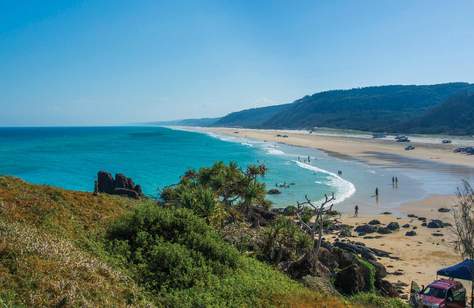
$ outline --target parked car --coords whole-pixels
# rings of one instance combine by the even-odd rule
[[[441,279],[433,282],[421,290],[416,283],[412,282],[410,303],[413,307],[442,308],[462,308],[466,307],[466,290],[460,282],[450,279]]]
[[[399,135],[395,137],[395,140],[398,142],[408,142],[410,141],[408,137],[403,135]]]
[[[448,144],[452,143],[452,141],[448,139],[443,139],[442,142],[444,144]]]

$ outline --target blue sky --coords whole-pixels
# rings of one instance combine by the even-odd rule
[[[86,125],[111,124],[221,115],[244,108],[287,102],[323,90],[389,84],[426,84],[456,81],[474,82],[474,1],[355,1],[249,1],[119,1],[18,1],[0,0],[0,125]]]

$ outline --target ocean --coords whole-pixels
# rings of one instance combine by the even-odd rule
[[[264,144],[225,141],[205,134],[150,126],[132,127],[68,127],[0,128],[0,174],[16,176],[33,183],[51,185],[74,190],[89,191],[93,189],[95,176],[100,169],[115,173],[122,173],[133,178],[135,182],[141,185],[147,195],[156,196],[162,188],[178,182],[181,175],[188,169],[209,166],[217,161],[236,162],[243,168],[250,164],[265,164],[269,171],[263,179],[269,189],[284,183],[288,184],[289,188],[282,188],[282,195],[268,197],[278,206],[286,206],[304,198],[305,194],[312,198],[320,198],[324,193],[335,192],[340,199],[348,197],[354,188],[350,182],[323,170],[314,171],[306,168],[305,164],[294,162],[298,157],[289,157],[272,144]]]
[[[362,212],[392,209],[402,202],[424,197],[433,191],[443,193],[436,185],[447,182],[457,183],[458,179],[448,177],[440,182],[438,176],[426,185],[425,177],[432,179],[432,174],[411,171],[408,177],[406,170],[380,168],[353,161],[336,158],[318,150],[288,146],[283,144],[242,139],[237,135],[233,137],[224,137],[202,133],[151,126],[122,126],[118,127],[46,127],[0,128],[0,174],[16,176],[33,183],[51,185],[79,191],[92,191],[97,172],[101,170],[125,174],[141,185],[148,196],[157,197],[161,189],[178,182],[181,175],[190,168],[196,169],[212,165],[215,161],[235,162],[244,169],[249,164],[266,164],[269,173],[261,179],[270,189],[282,184],[287,184],[280,195],[268,195],[276,208],[295,204],[298,200],[303,201],[306,195],[313,200],[320,200],[327,194],[335,193],[337,207],[349,212],[357,202]],[[391,176],[399,176],[401,189],[395,190],[391,187]],[[379,188],[382,200],[376,201],[372,196],[375,187]],[[450,187],[445,193],[452,193],[456,187]],[[343,175],[338,175],[340,169]]]

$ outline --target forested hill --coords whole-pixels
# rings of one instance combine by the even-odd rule
[[[288,109],[262,123],[262,127],[297,128],[308,128],[316,126],[322,127],[341,128],[375,131],[390,131],[397,130],[400,123],[417,116],[442,102],[455,93],[466,87],[468,84],[445,84],[430,86],[386,86],[323,92],[308,96],[296,102]]]
[[[457,95],[451,97],[443,103],[433,108],[420,117],[401,126],[401,130],[408,132],[426,133],[426,134],[442,132],[457,135],[474,135],[474,91],[465,91]]]
[[[321,127],[359,130],[377,132],[402,133],[420,133],[443,134],[470,135],[474,134],[473,100],[474,84],[461,82],[430,85],[393,85],[326,91],[306,96],[291,103],[250,109],[234,112],[220,118],[189,119],[165,122],[157,122],[151,124],[166,125],[236,127],[275,129],[310,129],[316,127]]]
[[[464,120],[458,122],[459,129],[451,130],[448,122],[443,127],[429,121],[436,118],[432,115],[441,105],[450,101],[460,93],[474,87],[474,85],[466,83],[448,83],[434,85],[395,85],[328,91],[306,96],[290,104],[251,109],[232,113],[219,119],[211,125],[220,126],[258,128],[305,129],[316,127],[322,127],[352,129],[371,131],[399,132],[408,129],[412,132],[420,132],[427,131],[422,127],[414,124],[429,125],[431,133],[443,133],[448,132],[460,134],[468,133],[464,129]],[[411,123],[410,120],[420,119]]]

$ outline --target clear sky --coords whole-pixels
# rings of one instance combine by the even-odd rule
[[[287,102],[323,90],[387,84],[426,84],[456,81],[474,82],[474,1],[359,0],[295,1],[222,0],[176,1],[94,1],[0,0],[0,125],[86,125],[111,124],[221,115],[244,108]]]

